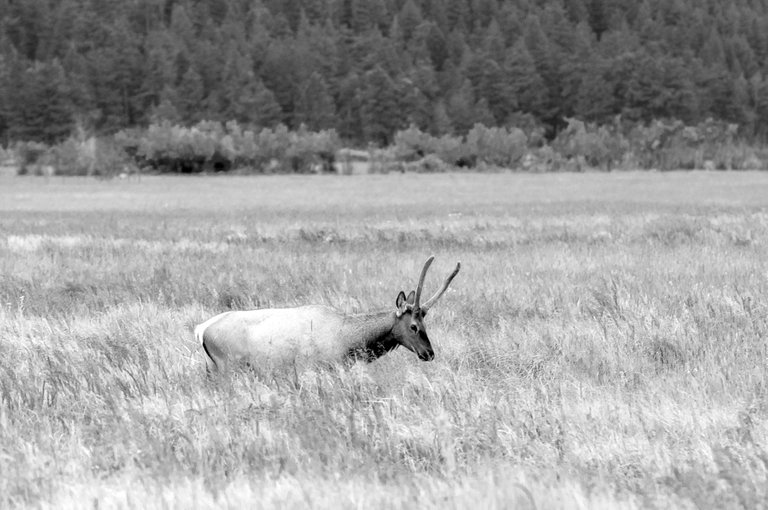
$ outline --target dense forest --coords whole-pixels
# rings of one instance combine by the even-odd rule
[[[553,137],[570,116],[598,124],[611,122],[620,114],[622,120],[638,123],[666,117],[694,124],[710,117],[740,125],[740,135],[759,142],[768,139],[768,0],[102,0],[0,0],[0,141],[33,140],[52,143],[68,136],[77,125],[102,135],[163,120],[186,126],[204,120],[235,120],[244,125],[335,130],[350,143],[389,144],[395,132],[412,124],[433,135],[466,133],[476,122],[491,126],[540,125]]]

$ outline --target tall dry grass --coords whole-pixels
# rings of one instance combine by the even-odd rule
[[[0,507],[199,508],[256,506],[262,508],[640,508],[756,508],[768,505],[768,321],[768,174],[513,175],[368,176],[356,178],[147,179],[137,182],[4,180],[0,190]],[[426,322],[438,357],[428,364],[402,349],[370,365],[279,374],[242,373],[223,381],[209,381],[190,329],[197,323],[224,309],[323,303],[351,312],[392,307],[398,290],[412,288],[426,255],[436,253],[435,274],[461,260],[462,272]]]

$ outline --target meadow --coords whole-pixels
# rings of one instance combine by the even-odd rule
[[[401,174],[356,176],[162,177],[107,181],[75,178],[0,178],[0,507],[65,508],[671,508],[760,508],[768,505],[768,172],[625,173],[615,174]],[[321,303],[349,312],[393,308],[398,290],[414,289],[423,261],[432,253],[436,256],[424,293],[431,294],[458,260],[462,270],[425,322],[437,357],[429,364],[402,348],[371,364],[260,376],[247,371],[213,382],[205,376],[203,353],[191,334],[194,325],[223,310]]]

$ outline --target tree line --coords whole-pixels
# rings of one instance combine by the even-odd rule
[[[257,128],[333,129],[349,143],[390,145],[396,132],[412,125],[432,135],[466,134],[475,124],[527,129],[540,128],[551,138],[573,117],[601,125],[615,122],[646,123],[655,119],[675,119],[691,125],[712,118],[740,125],[740,136],[763,142],[768,136],[768,0],[308,0],[0,0],[0,141],[33,140],[52,144],[69,136],[77,126],[102,134],[161,121],[190,126],[203,120],[232,121]]]

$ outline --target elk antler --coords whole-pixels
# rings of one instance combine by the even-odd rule
[[[422,311],[426,312],[442,295],[447,289],[454,278],[458,273],[460,269],[460,262],[457,262],[457,265],[453,272],[448,276],[443,285],[441,289],[430,298],[425,304],[421,306]],[[417,292],[416,303],[420,302],[419,301],[419,295]]]
[[[422,291],[425,278],[427,271],[434,259],[434,256],[430,256],[426,261],[421,272],[420,278],[417,286],[415,298],[413,306],[414,309],[419,309],[420,305],[420,299]]]

